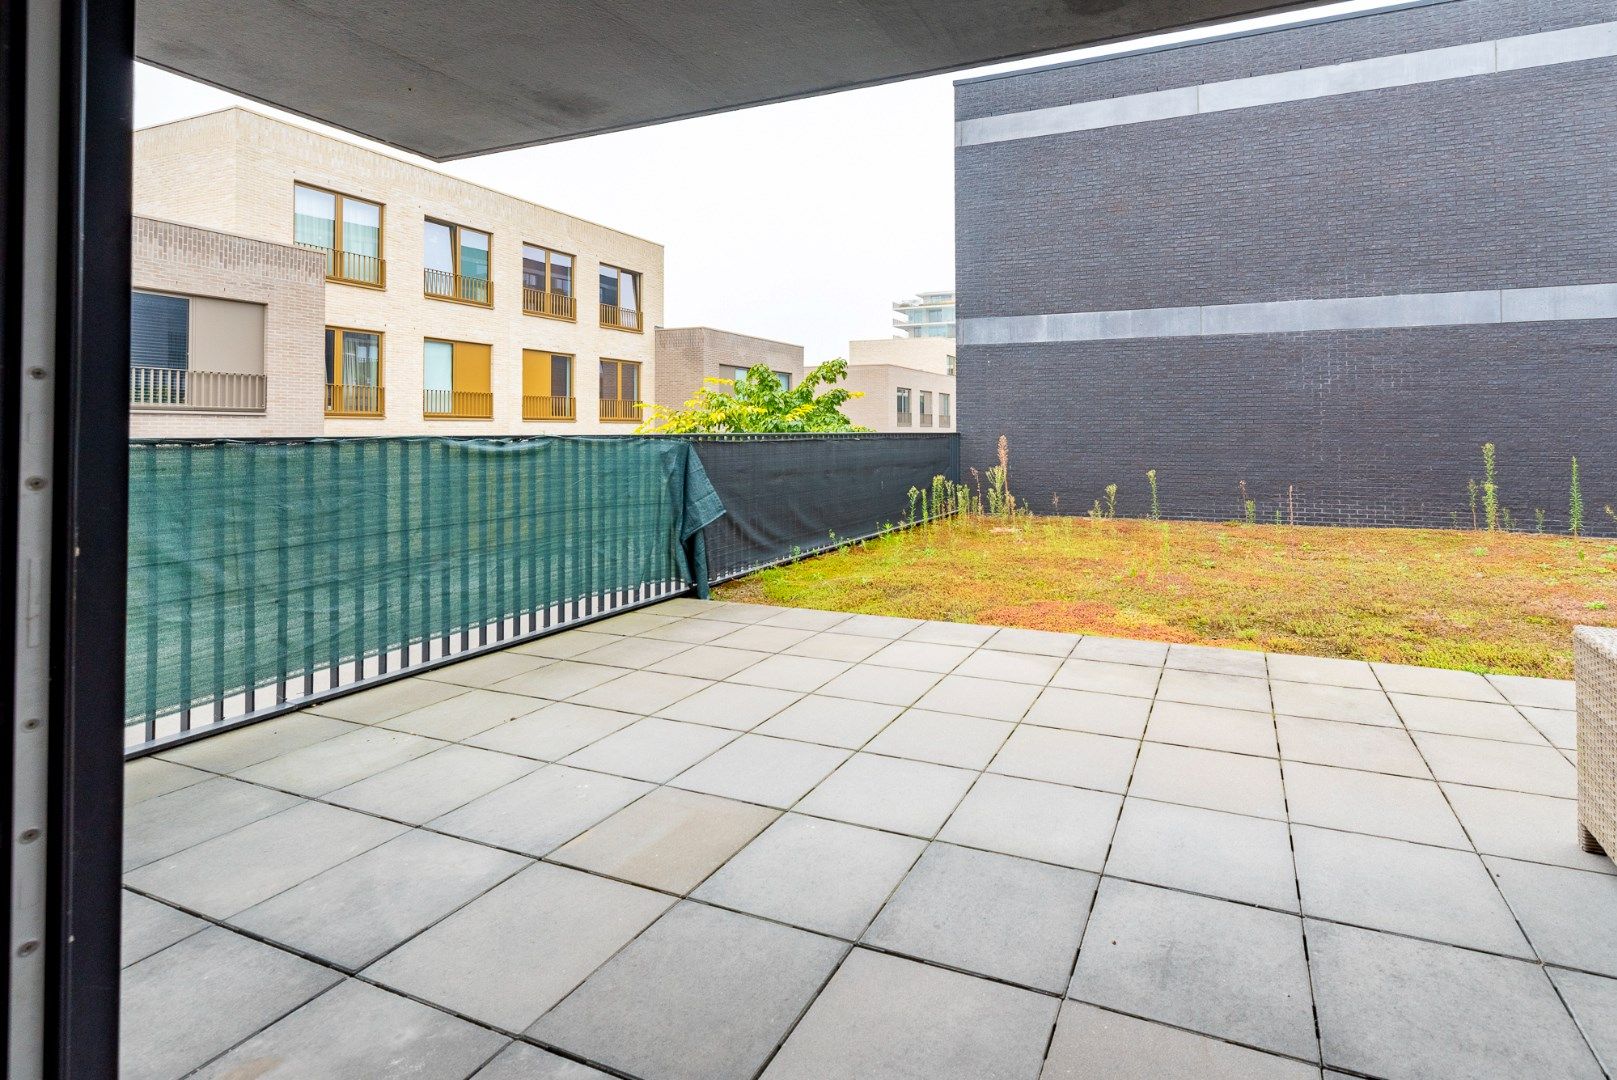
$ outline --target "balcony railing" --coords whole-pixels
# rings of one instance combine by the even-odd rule
[[[921,413],[919,421],[919,427],[933,427],[933,418],[931,414],[927,413]]]
[[[913,413],[901,412],[897,414],[896,425],[902,427],[906,427],[913,426]]]
[[[428,418],[474,419],[491,419],[493,414],[493,393],[481,392],[430,389],[424,391],[423,415]]]
[[[621,307],[616,305],[600,303],[600,326],[634,332],[641,332],[643,328],[641,310]]]
[[[125,671],[125,745],[139,754],[163,743],[229,730],[240,721],[301,709],[326,696],[689,590],[700,567],[684,548],[693,513],[714,490],[727,511],[703,530],[707,572],[715,581],[887,530],[902,506],[892,493],[957,470],[953,437],[919,433],[876,435],[722,435],[649,439],[568,438],[552,432],[492,441],[440,424],[438,438],[278,439],[273,443],[164,437],[131,442],[128,602]],[[804,469],[826,478],[835,498],[801,499]],[[703,468],[688,468],[691,443],[699,444]],[[870,474],[895,478],[896,483],[860,484]]]
[[[143,411],[186,410],[221,412],[264,412],[266,405],[266,376],[260,373],[214,372],[202,370],[131,366],[130,371],[129,398],[131,409]]]
[[[939,413],[937,420],[937,424],[939,428],[947,428],[951,426],[952,422],[952,415],[948,413]]]
[[[301,246],[325,254],[327,264],[326,277],[330,281],[385,288],[385,261],[377,257],[351,252],[302,244]]]
[[[492,282],[485,278],[471,277],[435,269],[425,269],[424,274],[424,289],[426,296],[488,307],[493,305],[494,291]]]
[[[599,418],[604,421],[627,421],[638,422],[643,419],[643,408],[642,403],[632,400],[612,398],[602,398],[599,402]]]
[[[382,386],[328,384],[325,389],[325,415],[333,416],[381,417],[385,414],[385,394]]]
[[[525,286],[523,290],[523,312],[528,314],[569,321],[576,321],[576,299],[571,296],[563,293]]]
[[[570,421],[576,419],[576,398],[569,396],[549,396],[523,395],[523,420],[549,420]]]

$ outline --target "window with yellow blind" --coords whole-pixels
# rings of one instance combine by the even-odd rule
[[[641,363],[626,360],[602,359],[600,363],[599,416],[602,421],[638,422],[642,419],[640,370]]]
[[[423,415],[428,418],[491,419],[493,399],[491,388],[491,345],[436,339],[425,339],[423,349]]]
[[[573,356],[540,350],[523,350],[523,420],[540,420],[570,421],[576,419],[576,401],[573,391]]]

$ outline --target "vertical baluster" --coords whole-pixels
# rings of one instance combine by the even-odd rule
[[[315,480],[315,443],[298,443],[298,450],[303,462],[303,483],[302,496],[299,501],[303,552],[303,583],[299,590],[303,611],[303,672],[304,696],[311,696],[315,690],[314,613],[316,597],[316,541],[318,524],[321,520],[317,513],[317,490]]]
[[[582,462],[580,492],[583,501],[584,543],[581,552],[584,564],[583,599],[585,618],[598,611],[596,592],[598,576],[594,571],[601,537],[596,518],[600,494],[596,472],[596,461],[598,446],[594,439],[587,439],[581,447]]]
[[[491,486],[492,450],[485,444],[480,447],[477,459],[481,506],[477,516],[477,526],[479,541],[475,554],[476,558],[478,599],[476,617],[479,647],[488,645],[488,628],[491,609],[489,602],[489,576],[491,568],[491,556],[496,553],[493,544],[496,510]]]
[[[565,595],[565,605],[561,611],[563,623],[572,623],[578,614],[575,584],[578,580],[575,575],[573,553],[577,533],[582,531],[583,523],[578,517],[576,501],[577,486],[576,461],[581,443],[575,438],[564,442],[557,494],[559,511],[553,518],[560,554],[559,577],[560,595]]]
[[[145,601],[141,615],[145,620],[146,663],[143,670],[145,682],[144,731],[146,741],[156,738],[156,721],[158,709],[157,683],[159,650],[158,629],[161,607],[158,599],[160,592],[160,568],[164,560],[157,557],[155,552],[148,549],[145,553],[148,568]],[[158,478],[160,448],[153,445],[144,456],[148,478]]]
[[[214,723],[224,719],[224,703],[226,692],[224,645],[230,629],[226,625],[225,591],[220,584],[225,580],[226,556],[224,522],[227,500],[232,493],[222,489],[228,486],[220,482],[234,454],[223,444],[213,443],[208,446],[206,456],[206,505],[211,524],[212,543],[206,565],[191,576],[193,581],[199,578],[212,584],[212,632],[213,652],[211,673]]]
[[[254,712],[256,702],[257,618],[256,604],[259,591],[257,576],[257,510],[260,494],[256,488],[257,458],[256,447],[252,444],[245,444],[246,478],[244,488],[238,495],[244,497],[243,515],[245,519],[241,539],[244,556],[243,574],[244,614],[243,670],[246,712]]]
[[[354,643],[354,672],[356,682],[365,678],[364,665],[369,651],[366,635],[366,586],[369,573],[368,514],[365,509],[370,505],[365,472],[367,439],[353,441],[351,449],[354,460],[353,476],[346,486],[348,499],[356,510],[350,525],[353,536],[353,565],[350,575],[353,581]]]
[[[544,578],[539,590],[542,607],[542,628],[549,629],[552,621],[552,606],[557,595],[555,584],[557,561],[555,553],[545,554],[544,549],[554,534],[550,514],[550,509],[556,488],[554,472],[559,452],[559,443],[548,437],[541,437],[538,441],[539,450],[532,464],[532,481],[535,486],[534,511],[534,558],[540,559]]]
[[[440,493],[437,529],[439,536],[441,575],[440,591],[442,639],[440,656],[448,656],[451,646],[451,636],[454,614],[450,557],[452,518],[450,499],[452,483],[452,448],[448,440],[440,440],[438,444],[441,450],[437,489]]]
[[[190,730],[192,696],[193,600],[195,575],[189,569],[183,574],[179,589],[180,625],[178,697],[181,709],[181,730]],[[179,459],[179,515],[181,532],[188,538],[194,535],[193,516],[198,500],[193,489],[193,459],[196,449],[187,445],[173,448]],[[147,603],[152,607],[144,616],[153,620],[165,605],[162,597],[147,597]]]
[[[342,592],[342,535],[343,513],[348,501],[343,485],[341,450],[341,440],[334,440],[328,444],[326,477],[328,488],[332,495],[329,528],[324,530],[327,538],[327,571],[330,576],[329,605],[326,622],[327,656],[330,688],[336,689],[340,684],[343,597]]]
[[[276,533],[276,587],[275,591],[276,641],[276,704],[284,704],[287,699],[286,688],[290,664],[288,633],[290,520],[284,509],[288,499],[288,458],[291,451],[291,446],[277,445],[270,451],[276,455],[276,486],[273,499],[269,500]]]
[[[396,565],[395,537],[390,515],[394,501],[391,497],[390,485],[393,463],[392,448],[396,445],[391,439],[375,442],[378,457],[377,478],[377,496],[379,501],[378,528],[374,534],[376,550],[373,556],[377,566],[377,632],[378,674],[387,674],[392,642],[404,637],[392,617],[393,610],[389,597],[389,588]]]
[[[399,487],[400,497],[396,500],[399,508],[399,588],[401,638],[403,645],[400,668],[407,668],[411,662],[411,645],[414,634],[411,603],[413,558],[411,542],[411,477],[410,463],[412,442],[405,440],[394,443],[399,452]]]
[[[458,527],[455,538],[455,544],[459,557],[459,616],[458,621],[461,633],[461,651],[470,649],[471,589],[470,540],[472,525],[471,484],[471,461],[465,446],[457,441],[456,446],[456,457],[460,475],[455,486],[461,496],[461,503]]]

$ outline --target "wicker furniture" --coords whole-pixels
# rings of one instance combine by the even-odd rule
[[[1584,851],[1617,856],[1617,630],[1592,627],[1577,627],[1574,637],[1577,721],[1578,799],[1579,838]]]

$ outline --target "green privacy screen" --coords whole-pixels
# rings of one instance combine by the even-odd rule
[[[240,698],[234,711],[250,711],[394,669],[696,585],[704,593],[707,578],[699,531],[724,511],[688,441],[654,438],[543,437],[515,439],[388,438],[283,442],[137,443],[131,445],[126,721],[156,738],[158,718],[179,716],[179,729],[190,727],[190,709]]]

